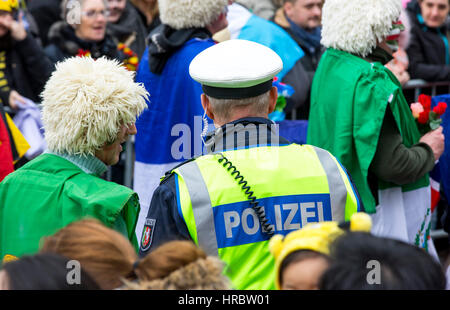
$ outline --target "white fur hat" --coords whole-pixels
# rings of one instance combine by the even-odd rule
[[[392,28],[392,22],[399,18],[401,11],[401,0],[326,0],[322,12],[322,38],[321,43],[325,46],[356,54],[364,57],[371,53],[378,43],[384,40],[387,36]]]
[[[175,29],[193,28],[194,27],[202,28],[214,21],[224,10],[228,3],[228,0],[159,0],[158,2],[161,22]]]
[[[109,60],[103,57],[96,60],[89,57],[72,57],[56,65],[56,69],[47,83],[42,94],[42,115],[45,132],[45,138],[49,149],[55,152],[82,155],[95,155],[95,152],[106,144],[115,140],[122,124],[127,124],[135,122],[136,118],[147,106],[145,100],[150,96],[142,85],[134,82],[134,72],[129,71],[116,60]]]

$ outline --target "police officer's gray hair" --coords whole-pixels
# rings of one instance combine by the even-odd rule
[[[228,119],[230,116],[232,110],[237,107],[251,106],[251,111],[254,112],[255,116],[259,116],[267,110],[270,103],[270,91],[258,96],[244,99],[219,99],[207,96],[209,100],[213,110],[214,114],[216,114],[221,118]]]

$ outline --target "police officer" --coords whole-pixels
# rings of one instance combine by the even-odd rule
[[[204,111],[214,122],[216,129],[206,137],[206,154],[182,164],[167,173],[154,193],[141,238],[140,255],[144,255],[164,242],[174,239],[191,239],[210,255],[216,255],[228,265],[227,274],[236,289],[274,289],[274,262],[268,248],[268,241],[274,233],[285,235],[312,222],[349,220],[350,216],[361,209],[359,199],[350,179],[345,170],[331,154],[314,146],[293,144],[278,135],[277,127],[267,116],[275,109],[278,93],[272,83],[274,76],[282,70],[282,62],[279,56],[269,48],[253,42],[242,40],[229,40],[204,50],[190,64],[190,76],[202,85],[204,93],[201,98]]]

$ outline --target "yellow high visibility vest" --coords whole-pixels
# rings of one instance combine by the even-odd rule
[[[312,222],[349,220],[350,216],[360,209],[359,199],[347,174],[335,157],[325,150],[309,145],[290,144],[283,146],[262,146],[221,152],[228,159],[219,162],[223,155],[211,154],[200,157],[173,170],[176,175],[177,200],[179,212],[186,224],[192,240],[210,255],[216,255],[227,264],[226,273],[236,289],[275,289],[274,278],[275,273],[274,262],[268,248],[269,235],[265,232],[256,211],[252,208],[243,186],[248,185],[247,193],[251,191],[259,203],[274,233],[285,235]],[[236,167],[230,169],[230,164]]]

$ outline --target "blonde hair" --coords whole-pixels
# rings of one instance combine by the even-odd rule
[[[326,0],[323,7],[322,14],[322,37],[321,42],[324,46],[333,48],[358,55],[364,57],[371,53],[378,43],[381,43],[387,36],[392,28],[392,22],[396,21],[399,17],[401,12],[401,0]]]
[[[149,95],[142,84],[134,82],[134,72],[129,71],[116,60],[110,60],[103,57],[96,60],[89,57],[73,57],[58,63],[42,94],[42,115],[45,132],[45,137],[48,147],[51,151],[76,155],[93,155],[106,144],[115,141],[121,126],[136,122],[136,118],[147,106],[145,101]]]
[[[40,252],[50,252],[59,254],[80,262],[81,266],[92,276],[102,289],[112,289],[120,287],[125,284],[125,288],[132,289],[149,289],[160,287],[164,282],[167,289],[176,289],[168,279],[177,278],[177,287],[181,286],[188,290],[194,287],[226,288],[228,284],[228,279],[222,275],[223,263],[216,258],[206,256],[205,252],[190,241],[174,241],[164,244],[153,251],[140,260],[130,242],[121,234],[105,226],[96,219],[85,219],[70,224],[51,236],[44,239]]]

